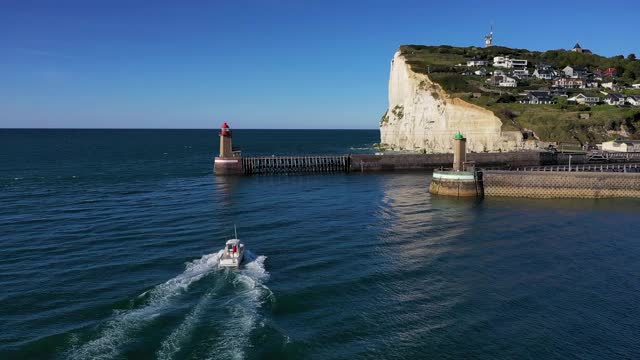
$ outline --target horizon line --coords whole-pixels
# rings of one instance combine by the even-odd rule
[[[132,128],[134,127],[128,128],[101,128],[97,127],[93,128],[71,127],[28,127],[24,128],[18,127],[0,127],[0,130],[219,130],[219,127],[211,128]],[[379,128],[231,128],[231,130],[307,130],[311,131],[324,130],[332,131],[357,130],[379,130]]]

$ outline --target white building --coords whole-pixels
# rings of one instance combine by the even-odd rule
[[[568,97],[568,101],[572,101],[577,103],[580,104],[585,104],[592,105],[597,104],[600,100],[600,98],[598,97],[587,96],[581,93],[573,97],[569,98]]]
[[[564,75],[570,78],[582,78],[586,76],[587,75],[587,71],[585,68],[577,67],[566,66],[562,71]]]
[[[609,89],[613,91],[619,91],[621,90],[620,86],[612,82],[608,82],[606,83],[601,83],[601,87]]]
[[[474,59],[469,60],[466,62],[466,66],[469,67],[483,66],[487,66],[489,63],[489,61],[487,60],[478,59],[474,58]]]
[[[632,84],[631,86],[633,87],[631,88],[640,89],[640,83],[636,84]]]
[[[640,96],[636,95],[634,96],[628,96],[625,101],[634,106],[640,106]]]
[[[498,86],[503,87],[517,87],[517,83],[516,79],[511,78],[507,76],[503,76],[503,80],[498,83]]]
[[[515,69],[512,71],[512,75],[520,79],[525,79],[529,78],[529,70],[527,69]]]
[[[518,68],[523,68],[527,66],[528,62],[527,60],[515,59],[511,59],[510,57],[506,56],[507,57],[501,56],[494,57],[493,64],[494,67],[511,68],[517,67]]]
[[[625,98],[623,95],[619,94],[608,94],[604,99],[605,103],[606,103],[610,105],[624,105],[625,103]]]
[[[640,152],[640,140],[615,140],[613,141],[604,142],[601,144],[601,148],[603,151],[618,152]]]
[[[555,71],[554,71],[550,69],[536,69],[533,74],[533,76],[539,79],[549,80],[553,80],[554,79],[556,75]]]

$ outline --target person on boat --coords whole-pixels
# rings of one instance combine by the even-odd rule
[[[232,250],[233,253],[236,253],[237,251],[237,246],[235,245],[233,245]]]

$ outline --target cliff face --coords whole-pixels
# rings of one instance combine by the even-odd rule
[[[467,139],[468,151],[478,152],[487,151],[507,151],[534,147],[534,145],[523,141],[522,133],[515,131],[501,132],[502,121],[493,112],[451,96],[436,83],[430,80],[427,75],[413,72],[402,55],[398,51],[392,60],[389,84],[389,109],[381,121],[380,127],[382,143],[395,150],[408,150],[425,151],[429,153],[452,153],[452,138],[459,130]]]

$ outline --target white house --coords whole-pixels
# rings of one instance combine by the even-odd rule
[[[600,85],[604,88],[610,89],[613,91],[617,91],[621,90],[619,85],[616,84],[612,82],[606,82],[608,83],[603,83]]]
[[[498,83],[498,86],[503,87],[517,87],[517,83],[516,79],[511,78],[507,76],[503,76],[503,80]]]
[[[517,87],[517,80],[509,77],[505,75],[494,75],[487,80],[491,85],[502,87]]]
[[[532,76],[537,78],[540,79],[549,80],[553,80],[555,76],[555,71],[554,71],[550,69],[537,69],[533,72]]]
[[[562,77],[564,78],[557,78],[553,80],[553,87],[560,88],[586,88],[585,81],[581,79],[566,78]]]
[[[608,94],[604,99],[605,102],[610,105],[624,105],[625,103],[625,98],[623,95],[617,94]]]
[[[599,84],[598,81],[596,81],[592,79],[588,79],[584,82],[585,88],[598,88]]]
[[[501,67],[506,68],[508,67],[506,61],[507,58],[506,58],[502,56],[498,56],[493,58],[493,66],[496,67]]]
[[[640,106],[640,96],[636,95],[634,96],[628,96],[625,101],[634,106]]]
[[[489,64],[489,61],[476,58],[474,58],[472,59],[467,61],[466,65],[467,67],[486,66]]]
[[[598,97],[587,96],[581,93],[573,97],[569,98],[568,97],[568,101],[572,101],[577,103],[580,104],[585,104],[592,105],[597,104],[600,100],[600,98]]]
[[[521,103],[530,104],[553,104],[554,102],[552,97],[549,91],[528,91],[526,98],[520,101]]]
[[[525,79],[529,78],[529,70],[527,69],[515,69],[512,71],[512,75],[520,79]]]
[[[523,68],[527,66],[528,62],[527,60],[516,59],[512,59],[509,57],[498,56],[493,58],[493,66],[495,67],[510,68],[518,67],[516,68]]]
[[[586,76],[587,72],[587,70],[583,68],[577,67],[566,66],[562,71],[563,72],[565,76],[572,78],[582,78]]]
[[[528,63],[528,61],[523,59],[509,59],[510,67],[511,68],[523,68],[527,67]]]
[[[640,89],[640,83],[636,84],[632,84],[631,86],[633,87],[631,88]]]
[[[602,142],[601,148],[603,151],[618,152],[640,152],[640,140],[613,140],[615,141]]]

